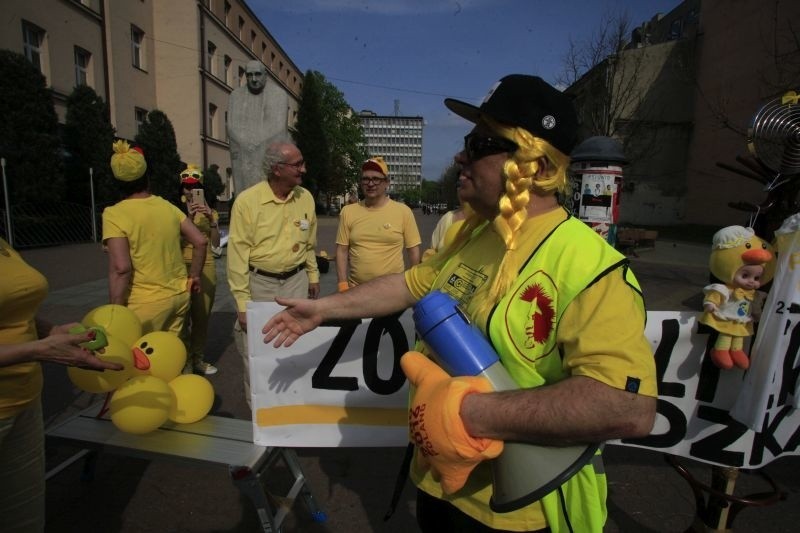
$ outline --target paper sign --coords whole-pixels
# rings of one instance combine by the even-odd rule
[[[301,337],[292,347],[276,349],[264,343],[259,328],[251,328],[249,338],[254,434],[254,441],[260,445],[295,447],[320,446],[405,446],[407,442],[407,384],[398,363],[400,356],[413,346],[413,324],[409,310],[397,319],[366,320],[357,324],[321,327]],[[796,455],[800,437],[800,416],[791,404],[762,413],[755,432],[729,415],[743,382],[744,372],[737,369],[721,371],[704,357],[709,335],[697,333],[696,313],[687,312],[649,312],[646,333],[656,357],[659,395],[656,424],[650,436],[636,440],[613,441],[608,444],[641,447],[713,464],[757,469],[782,455]],[[248,303],[248,324],[263,324],[282,308],[274,303]]]

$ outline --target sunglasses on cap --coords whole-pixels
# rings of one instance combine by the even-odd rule
[[[518,147],[517,144],[507,139],[500,137],[492,137],[483,135],[476,132],[472,132],[464,137],[464,153],[470,161],[476,161],[486,156],[517,151]]]

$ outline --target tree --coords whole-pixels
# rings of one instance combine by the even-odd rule
[[[64,147],[68,155],[65,165],[66,193],[65,198],[71,202],[88,205],[91,199],[89,183],[89,169],[92,169],[96,205],[100,205],[111,202],[116,199],[116,194],[109,162],[112,154],[112,146],[115,131],[110,122],[108,104],[90,87],[82,85],[75,88],[66,101],[67,109],[63,135]]]
[[[361,164],[367,157],[363,132],[360,121],[345,100],[343,94],[319,72],[308,70],[305,75],[296,128],[292,135],[306,162],[308,188],[317,196],[321,191],[329,195],[342,194],[351,189],[358,178]]]
[[[573,97],[580,124],[579,137],[604,136],[613,138],[621,142],[625,156],[631,163],[626,169],[625,190],[633,194],[634,188],[640,202],[650,202],[650,195],[658,194],[660,202],[668,196],[675,203],[686,191],[686,161],[692,126],[694,97],[692,65],[694,38],[671,38],[664,33],[664,24],[654,19],[628,33],[631,26],[627,13],[605,15],[587,40],[577,43],[571,40],[560,83],[576,80],[564,91]],[[630,33],[632,42],[626,41]]]
[[[448,204],[448,206],[458,206],[459,202],[457,194],[458,182],[460,171],[460,166],[453,161],[443,172],[440,178],[441,188],[441,199],[440,201]]]
[[[46,86],[46,80],[36,67],[20,54],[7,50],[0,50],[0,148],[0,157],[5,157],[9,191],[13,203],[57,201],[63,197],[64,186],[59,148],[58,123],[51,92]]]
[[[368,157],[365,147],[365,141],[361,121],[344,99],[344,95],[332,84],[326,81],[322,75],[317,73],[320,78],[322,93],[322,106],[326,132],[331,153],[331,168],[328,176],[327,189],[330,194],[342,194],[356,185],[360,176],[360,169],[362,164]]]
[[[166,114],[158,110],[153,110],[148,113],[140,131],[136,136],[135,143],[143,149],[148,166],[148,170],[150,178],[150,191],[174,203],[179,203],[178,187],[179,183],[179,175],[184,166],[177,151],[177,145],[173,126]]]
[[[206,193],[206,199],[211,207],[216,202],[216,198],[223,192],[225,188],[218,170],[219,170],[219,165],[213,164],[203,171],[204,182],[203,182]]]
[[[325,186],[331,163],[330,151],[325,128],[321,127],[324,123],[324,115],[322,107],[322,90],[315,72],[308,70],[304,78],[296,126],[292,134],[294,140],[304,157],[307,172],[304,185],[311,191],[315,198],[321,186]]]
[[[609,57],[620,52],[626,46],[631,24],[630,18],[626,11],[618,13],[605,13],[591,36],[583,41],[577,41],[570,35],[568,49],[563,58],[562,71],[556,78],[556,83],[561,86],[568,87],[574,84],[585,74]]]

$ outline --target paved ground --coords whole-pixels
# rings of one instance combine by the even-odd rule
[[[80,463],[73,465],[48,482],[47,517],[48,531],[159,532],[234,532],[258,530],[258,521],[252,506],[229,481],[226,469],[160,461],[150,461],[101,454],[93,483],[80,481]],[[316,498],[330,517],[325,524],[314,524],[300,504],[285,521],[284,532],[416,532],[412,489],[407,487],[395,516],[387,523],[382,521],[404,450],[398,448],[322,449],[298,449],[301,463]],[[686,482],[656,452],[609,446],[605,454],[610,490],[608,532],[686,531],[695,517],[694,498]],[[49,278],[52,291],[41,313],[56,322],[80,319],[87,310],[107,302],[106,260],[98,244],[86,244],[24,251],[23,256]],[[651,250],[638,250],[632,261],[651,310],[700,310],[700,288],[707,283],[707,246],[659,240]],[[220,373],[210,377],[217,393],[213,414],[249,420],[250,414],[241,391],[241,363],[230,336],[235,311],[225,281],[224,258],[217,261],[220,282],[211,321],[208,358],[220,367]],[[793,501],[800,490],[800,458],[781,458],[763,469],[789,494],[789,501],[763,508],[747,507],[735,520],[736,531],[796,532],[800,511]],[[46,422],[51,423],[90,405],[92,398],[71,386],[63,368],[47,367],[44,398]],[[320,218],[319,247],[333,256],[337,218]],[[737,495],[767,491],[768,487],[758,476],[742,473],[737,484]],[[63,446],[48,446],[48,466],[56,465],[75,451]],[[422,236],[429,236],[438,217],[416,213]],[[334,269],[322,277],[323,295],[336,291]],[[690,464],[691,471],[704,483],[709,483],[710,467]],[[285,471],[275,469],[275,488],[285,480]]]

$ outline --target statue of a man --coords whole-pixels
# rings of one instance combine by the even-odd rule
[[[234,191],[237,195],[250,186],[263,180],[262,160],[267,146],[272,142],[288,140],[288,118],[289,98],[288,93],[267,75],[266,67],[259,61],[254,60],[247,63],[245,72],[247,84],[234,90],[229,96],[227,129],[229,139],[232,171],[234,182]]]

